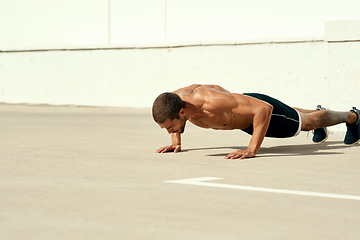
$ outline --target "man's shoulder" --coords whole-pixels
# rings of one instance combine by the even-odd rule
[[[196,84],[192,84],[192,85],[181,88],[174,91],[174,93],[178,94],[180,96],[191,97],[196,91],[199,87],[203,86],[204,85]]]
[[[173,92],[177,94],[184,100],[190,102],[197,102],[198,104],[210,101],[210,102],[218,100],[220,98],[225,97],[227,98],[232,96],[232,95],[229,91],[218,85],[208,84],[193,84],[191,85],[177,90]]]

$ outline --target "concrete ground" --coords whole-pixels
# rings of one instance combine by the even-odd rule
[[[160,154],[154,153],[157,148],[170,142],[170,136],[154,123],[149,109],[95,108],[6,105],[2,104],[0,111],[0,239],[37,239],[154,239],[158,240],[181,239],[277,239],[327,239],[360,239],[360,201],[356,199],[360,194],[360,145],[349,147],[342,143],[343,135],[331,135],[325,144],[314,144],[306,133],[291,139],[266,139],[256,158],[244,160],[225,160],[224,156],[238,147],[246,147],[250,137],[241,131],[219,131],[200,129],[189,124],[183,136],[183,152]],[[347,199],[282,193],[236,189],[240,186],[247,186],[285,190],[308,191],[315,193],[328,193],[354,196],[354,199]],[[219,187],[180,184],[169,180],[189,179],[200,177],[213,177],[222,179],[206,181]],[[223,188],[221,184],[227,184],[235,187]]]

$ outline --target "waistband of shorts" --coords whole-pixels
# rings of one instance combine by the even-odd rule
[[[298,123],[299,122],[298,130],[297,131],[293,136],[296,136],[300,134],[301,130],[302,121],[301,120],[301,116],[299,112],[295,109],[293,109],[297,112],[299,119]]]

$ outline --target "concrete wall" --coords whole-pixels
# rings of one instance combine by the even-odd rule
[[[360,41],[360,31],[345,31],[350,27],[360,30],[360,20],[350,22],[329,22],[326,26],[326,40],[297,42],[225,44],[221,45],[168,47],[97,49],[89,50],[15,51],[3,51],[0,55],[0,102],[41,104],[109,106],[136,107],[150,107],[154,98],[163,91],[170,91],[194,83],[212,83],[221,85],[234,92],[263,92],[278,98],[293,106],[313,108],[319,103],[338,110],[347,109],[353,105],[360,105],[358,98],[360,75]]]
[[[0,101],[12,103],[55,104],[69,104],[103,106],[150,107],[154,98],[163,91],[170,91],[192,83],[213,83],[222,85],[232,91],[241,92],[264,92],[282,99],[294,105],[306,105],[307,101],[304,96],[311,97],[311,103],[307,105],[313,108],[317,103],[328,103],[328,93],[318,94],[318,89],[327,84],[328,80],[328,44],[324,42],[307,42],[299,43],[265,44],[216,46],[205,46],[174,48],[129,49],[69,51],[21,52],[8,52],[0,55],[1,70]],[[307,86],[312,83],[312,87]]]
[[[147,44],[151,43],[164,44],[177,42],[240,41],[255,39],[303,38],[310,39],[322,38],[324,34],[324,22],[334,20],[350,20],[359,19],[360,1],[356,0],[274,0],[270,1],[264,0],[158,0],[25,0],[0,0],[0,49],[5,50],[63,48],[103,46],[108,47],[112,44]]]
[[[328,106],[340,110],[353,105],[360,108],[360,62],[360,21],[338,21],[336,22],[328,22],[325,27],[325,39],[329,42],[328,47],[328,91],[327,91],[329,102]]]
[[[259,44],[218,46],[202,46],[177,48],[128,49],[71,51],[17,52],[9,52],[0,54],[0,102],[14,103],[51,104],[66,104],[104,106],[150,107],[154,98],[163,91],[170,91],[192,83],[215,83],[237,92],[263,92],[279,98],[293,106],[313,108],[318,104],[328,105],[335,109],[343,109],[359,103],[358,99],[360,72],[360,43],[356,42],[339,43],[317,42],[304,42],[300,43]]]

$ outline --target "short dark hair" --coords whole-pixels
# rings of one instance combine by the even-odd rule
[[[153,104],[152,111],[153,118],[155,122],[159,123],[163,123],[167,118],[169,118],[171,122],[173,119],[180,119],[179,112],[181,108],[185,108],[186,102],[181,99],[177,94],[169,92],[165,92],[165,93],[160,94],[155,100]]]

